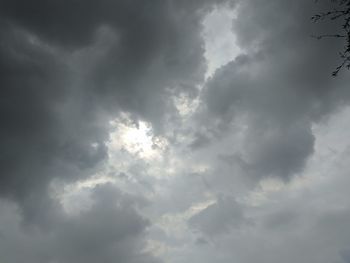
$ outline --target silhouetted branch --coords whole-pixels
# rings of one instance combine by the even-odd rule
[[[330,38],[345,38],[344,51],[339,53],[342,60],[342,63],[332,72],[332,76],[337,76],[341,69],[345,68],[350,69],[350,0],[330,0],[336,4],[337,4],[338,8],[334,8],[333,10],[325,12],[321,12],[311,17],[312,22],[318,22],[327,19],[332,21],[340,19],[344,19],[341,25],[341,29],[343,32],[343,34],[324,34],[315,36],[311,36],[317,39]]]

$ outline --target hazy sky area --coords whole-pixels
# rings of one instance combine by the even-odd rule
[[[334,3],[326,0],[168,0],[0,0],[0,263],[316,263],[350,263],[350,72],[345,69],[335,78],[330,75],[340,62],[338,52],[344,44],[338,39],[315,40],[312,35],[333,33],[337,30],[336,23],[322,22],[313,24],[310,18],[317,12],[333,9]]]

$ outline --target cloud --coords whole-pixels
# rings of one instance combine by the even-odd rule
[[[20,215],[16,206],[9,203],[2,202],[1,206],[2,212],[0,219],[1,224],[0,247],[0,257],[1,261],[22,262],[94,262],[98,261],[111,262],[119,261],[124,262],[145,262],[154,263],[159,261],[146,252],[142,252],[145,245],[144,238],[149,222],[138,213],[136,209],[138,205],[137,197],[123,194],[119,189],[110,184],[96,186],[91,190],[81,190],[90,192],[92,203],[91,207],[77,213],[69,214],[59,210],[54,221],[49,229],[42,229],[22,224]]]
[[[0,1],[0,124],[0,197],[15,203],[19,211],[9,212],[14,218],[14,225],[7,221],[14,229],[15,236],[7,232],[7,239],[2,239],[3,247],[10,246],[9,250],[3,251],[3,260],[13,262],[30,261],[34,262],[55,260],[61,262],[112,261],[119,257],[124,262],[153,262],[154,258],[145,256],[141,252],[145,245],[141,240],[147,224],[134,210],[123,204],[118,208],[104,204],[98,202],[91,210],[76,218],[63,219],[57,202],[51,188],[53,181],[65,184],[88,178],[105,168],[108,158],[108,142],[112,126],[108,123],[126,111],[136,121],[142,119],[152,123],[155,132],[162,132],[165,117],[174,114],[173,96],[180,93],[197,94],[197,84],[203,81],[206,65],[201,34],[203,17],[215,5],[226,1],[108,1],[39,1],[29,3],[18,1]],[[25,224],[38,227],[39,234],[26,234],[20,227],[21,219]],[[13,240],[24,253],[14,253],[15,246],[5,240]],[[34,239],[30,249],[26,248],[32,235]],[[37,257],[29,250],[38,251]],[[45,229],[51,233],[41,233]]]
[[[161,133],[167,116],[176,114],[172,98],[181,92],[195,97],[198,91],[196,86],[204,80],[206,65],[201,31],[203,17],[216,5],[227,1],[108,1],[54,1],[48,2],[39,0],[31,3],[20,1],[0,1],[0,122],[2,128],[0,132],[0,198],[7,200],[1,209],[5,214],[2,222],[1,255],[3,261],[20,262],[113,262],[117,259],[122,262],[157,262],[155,258],[146,252],[145,231],[150,223],[139,214],[133,204],[137,198],[125,196],[122,189],[116,194],[104,196],[111,191],[105,187],[100,191],[97,187],[92,195],[95,202],[90,209],[72,217],[65,215],[52,187],[53,183],[62,185],[78,182],[107,169],[109,154],[108,144],[112,127],[109,123],[126,111],[136,123],[141,119],[151,123],[156,134]],[[151,181],[143,181],[143,185],[149,185]]]
[[[212,5],[221,1],[205,1],[200,3],[177,1],[154,1],[141,3],[134,1],[98,1],[53,2],[39,1],[28,4],[21,1],[1,1],[1,29],[2,27],[0,52],[1,60],[1,123],[3,128],[1,134],[1,165],[2,183],[0,189],[0,194],[24,204],[28,195],[45,195],[47,184],[56,177],[66,180],[74,180],[94,173],[94,169],[107,156],[105,143],[108,139],[109,127],[108,121],[118,116],[121,111],[130,112],[136,118],[144,118],[152,122],[155,128],[160,128],[166,112],[171,113],[171,95],[181,91],[195,92],[197,83],[204,78],[205,61],[203,55],[203,42],[201,36],[201,19]]]
[[[313,130],[315,138],[315,152],[307,164],[303,173],[303,177],[296,177],[286,183],[276,179],[264,179],[260,186],[245,195],[234,191],[230,193],[236,195],[241,199],[239,203],[232,198],[223,198],[226,202],[219,201],[196,214],[188,221],[193,239],[178,253],[183,257],[175,262],[184,262],[189,259],[195,262],[227,262],[233,258],[239,262],[285,262],[342,262],[347,262],[349,247],[349,232],[346,226],[349,219],[348,184],[349,142],[347,134],[349,123],[349,109],[346,108],[321,123],[313,125]],[[206,237],[204,242],[199,241]],[[242,214],[244,219],[250,219],[242,221]]]
[[[52,178],[57,177],[68,180],[77,179],[84,173],[91,173],[93,167],[101,161],[106,155],[106,148],[103,142],[107,137],[107,131],[102,129],[106,126],[96,119],[98,112],[93,105],[88,106],[82,98],[78,98],[73,95],[77,90],[68,82],[71,74],[67,72],[67,67],[58,57],[55,53],[41,43],[33,39],[31,35],[18,29],[6,28],[2,33],[2,41],[0,54],[1,58],[1,123],[2,127],[0,139],[1,149],[1,181],[0,192],[1,196],[10,198],[24,204],[36,199],[35,196],[47,196],[46,187]]]
[[[230,197],[219,197],[217,201],[213,204],[204,209],[190,218],[188,222],[190,226],[194,228],[199,230],[210,238],[215,236],[224,234],[228,234],[232,228],[238,228],[242,225],[251,223],[249,219],[246,218],[243,211],[243,207],[232,198]]]
[[[336,79],[330,76],[338,61],[337,52],[343,44],[332,40],[316,41],[311,35],[335,30],[332,24],[313,25],[309,19],[316,11],[329,8],[329,1],[271,1],[187,0],[47,1],[39,0],[29,3],[18,0],[0,2],[0,261],[9,262],[133,262],[229,262],[233,258],[238,262],[348,262],[349,234],[346,227],[349,217],[347,166],[348,161],[347,136],[348,111],[335,123],[331,116],[349,102],[349,76],[344,71]]]
[[[349,94],[345,84],[348,78],[345,74],[338,79],[330,78],[332,70],[337,64],[337,58],[336,54],[340,44],[336,41],[327,41],[319,42],[309,36],[318,30],[309,20],[309,15],[315,12],[315,4],[311,2],[300,2],[286,3],[278,1],[270,1],[267,5],[253,1],[241,2],[237,11],[237,17],[233,22],[233,31],[236,37],[236,42],[243,52],[231,62],[219,68],[206,84],[202,99],[205,122],[222,123],[215,129],[222,130],[222,126],[230,127],[234,125],[246,127],[243,142],[243,146],[231,154],[240,157],[241,161],[239,165],[245,169],[247,175],[258,180],[271,176],[288,180],[294,175],[302,171],[309,157],[314,151],[314,137],[311,130],[311,124],[320,121],[322,117],[335,111],[343,102],[348,102]],[[336,30],[328,24],[322,30]],[[326,4],[317,7],[323,9]],[[288,9],[288,14],[284,11]]]

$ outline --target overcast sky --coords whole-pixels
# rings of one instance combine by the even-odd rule
[[[343,69],[335,79],[330,73],[340,64],[338,53],[344,44],[338,39],[315,40],[311,35],[336,33],[336,25],[326,22],[312,23],[309,18],[317,12],[332,9],[332,2],[327,0],[169,0],[0,0],[0,263],[172,263],[350,263],[350,106],[350,73]]]

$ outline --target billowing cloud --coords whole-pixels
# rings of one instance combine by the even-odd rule
[[[313,153],[314,139],[311,129],[312,123],[317,122],[325,115],[337,109],[340,104],[348,100],[349,93],[345,83],[348,76],[344,75],[338,79],[329,78],[330,73],[337,64],[337,51],[340,47],[337,41],[318,42],[310,36],[320,31],[309,20],[309,16],[319,8],[323,10],[325,6],[302,2],[285,3],[272,1],[267,5],[253,1],[242,2],[237,12],[237,17],[233,22],[233,29],[239,46],[243,53],[233,61],[221,67],[207,83],[203,96],[205,110],[212,116],[207,121],[219,119],[226,127],[230,123],[246,127],[243,149],[231,153],[240,159],[237,165],[242,166],[249,174],[258,179],[269,176],[279,177],[285,179],[301,172],[309,156]],[[323,31],[337,30],[327,24],[328,28],[322,28]],[[284,11],[288,9],[288,14]]]
[[[1,159],[2,175],[1,194],[25,202],[27,193],[34,195],[45,192],[45,187],[53,177],[66,178],[78,178],[94,172],[92,168],[106,156],[105,142],[108,138],[108,121],[117,116],[123,110],[152,121],[156,127],[161,125],[161,120],[165,115],[167,107],[171,107],[168,97],[175,91],[196,92],[195,84],[203,78],[205,63],[203,56],[203,42],[201,36],[201,18],[214,2],[208,1],[198,4],[180,1],[154,1],[142,3],[126,1],[101,1],[52,2],[38,1],[31,3],[25,3],[21,1],[1,1],[1,96],[3,100],[1,114],[2,131],[1,140]]]
[[[144,119],[152,123],[157,132],[161,131],[166,116],[173,113],[172,96],[181,92],[196,95],[198,83],[204,79],[205,65],[201,22],[204,16],[214,5],[225,1],[155,1],[146,2],[134,1],[37,1],[30,3],[22,1],[0,1],[0,95],[1,99],[0,118],[1,125],[0,140],[0,196],[16,203],[20,212],[18,220],[41,227],[53,228],[53,222],[61,215],[57,210],[60,205],[52,192],[51,185],[54,179],[56,183],[71,183],[94,175],[105,166],[108,159],[108,145],[111,128],[110,121],[116,118],[123,112],[129,113],[135,120]],[[119,246],[125,242],[137,243],[128,239],[128,232],[124,237],[121,229],[114,233],[113,219],[125,221],[121,227],[136,231],[134,236],[145,228],[144,223],[126,209],[106,211],[99,207],[83,216],[62,224],[59,231],[53,230],[58,248],[67,245],[66,249],[48,252],[60,262],[76,262],[97,259],[108,262],[120,255],[133,253],[128,244]],[[113,235],[106,239],[90,241],[89,229]],[[98,213],[106,213],[106,226],[100,220]],[[89,249],[94,246],[104,245],[100,250]],[[72,248],[68,248],[68,243],[63,239],[71,239]],[[23,238],[23,247],[30,236]],[[42,259],[33,257],[32,261],[37,262]],[[135,262],[142,260],[133,258],[128,261]],[[13,261],[12,254],[5,261]],[[114,242],[118,243],[114,252]],[[20,237],[16,242],[22,242]],[[25,257],[16,261],[21,262]]]
[[[0,262],[44,262],[59,263],[100,262],[146,263],[223,262],[349,262],[349,232],[347,228],[350,212],[348,188],[349,131],[349,76],[345,70],[334,79],[331,75],[339,60],[337,53],[344,44],[336,39],[317,40],[310,35],[335,32],[337,24],[313,24],[309,18],[316,12],[333,8],[333,1],[277,0],[264,1],[197,0],[160,0],[42,1],[0,0]]]
[[[125,195],[113,186],[108,185],[96,186],[93,190],[85,189],[89,192],[92,203],[89,208],[69,214],[60,209],[56,211],[56,217],[43,229],[22,223],[18,208],[13,204],[3,202],[0,209],[4,212],[0,218],[1,225],[7,228],[1,228],[0,242],[1,261],[22,262],[94,262],[98,261],[111,262],[119,261],[124,262],[159,262],[144,251],[144,235],[149,223],[145,218],[138,214],[136,208],[138,204],[133,196]]]

